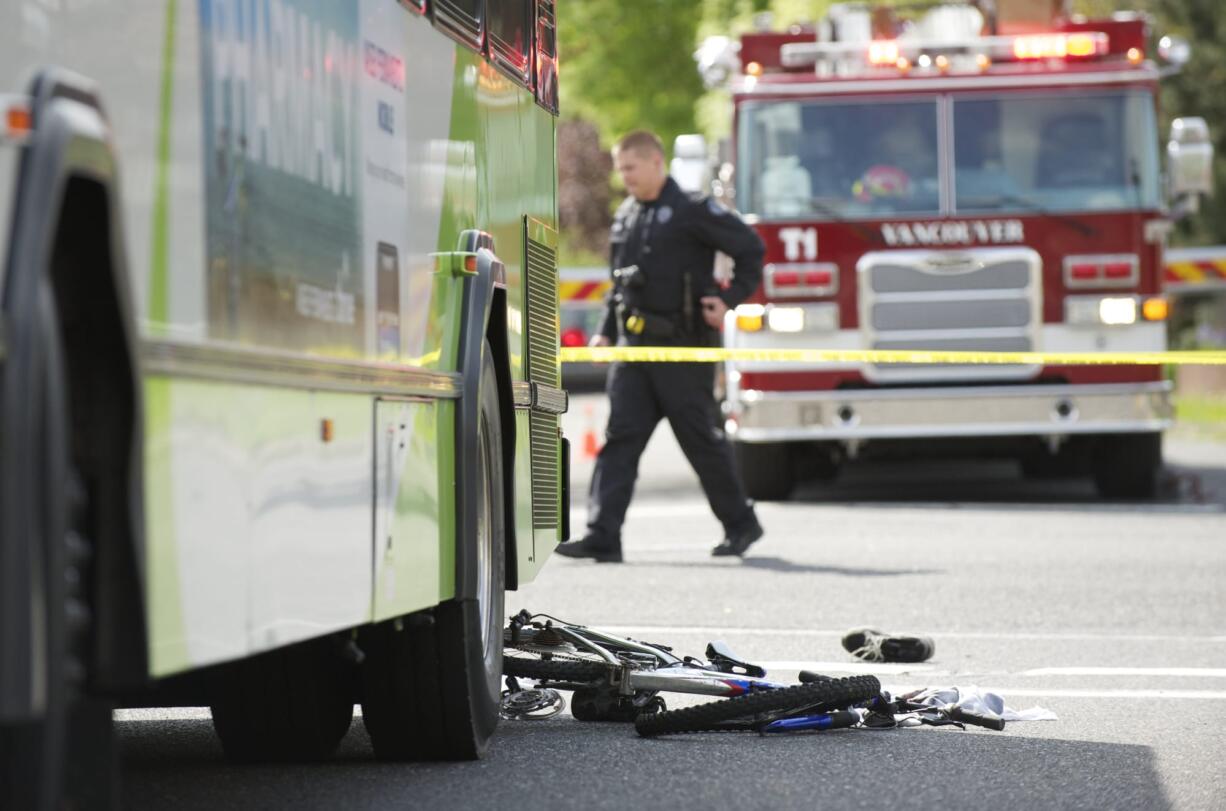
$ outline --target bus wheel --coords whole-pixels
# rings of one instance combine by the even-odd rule
[[[747,443],[737,442],[735,448],[739,471],[748,496],[754,500],[773,501],[786,499],[795,486],[795,477],[789,445],[782,443]]]
[[[471,760],[482,756],[497,724],[502,662],[502,619],[505,597],[505,540],[501,427],[494,367],[487,347],[482,368],[477,466],[478,488],[476,539],[460,539],[474,544],[478,571],[478,599],[452,600],[431,609],[366,629],[359,643],[365,653],[362,687],[363,719],[377,757],[384,760]]]
[[[1100,495],[1109,498],[1152,498],[1156,494],[1158,474],[1162,464],[1161,433],[1147,433],[1107,435],[1099,437],[1095,445],[1092,458],[1093,478]]]
[[[325,638],[306,642],[222,666],[209,675],[208,686],[214,726],[228,759],[242,763],[277,761],[318,761],[330,757],[351,726],[356,692],[355,668],[345,657],[336,638]]]
[[[2,426],[6,429],[1,509],[6,528],[17,526],[34,542],[42,585],[32,590],[39,602],[33,611],[40,619],[45,666],[35,672],[44,705],[37,719],[0,726],[0,806],[38,810],[65,807],[116,807],[118,783],[110,704],[85,694],[93,632],[90,593],[93,547],[88,538],[88,497],[84,484],[71,463],[69,401],[58,319],[47,288],[37,297],[37,312],[32,315],[39,326],[36,342],[14,340],[4,373]]]

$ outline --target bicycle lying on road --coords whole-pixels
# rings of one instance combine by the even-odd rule
[[[541,717],[561,711],[557,690],[572,691],[571,713],[580,721],[632,721],[639,734],[648,737],[663,734],[708,731],[752,731],[762,733],[833,729],[857,726],[883,727],[896,725],[899,716],[904,714],[928,725],[970,724],[1003,730],[1003,720],[967,712],[957,707],[920,704],[884,693],[877,678],[871,675],[837,678],[801,670],[798,684],[787,684],[767,679],[765,670],[736,656],[723,642],[708,643],[705,660],[677,654],[668,646],[625,638],[580,625],[569,624],[548,615],[520,611],[505,628],[503,670],[509,689],[503,700],[504,717]],[[698,694],[726,699],[669,711],[660,693]],[[536,680],[537,689],[520,690],[519,677]]]

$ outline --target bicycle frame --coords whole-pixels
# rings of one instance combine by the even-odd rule
[[[595,655],[609,666],[610,685],[619,695],[632,696],[640,692],[672,692],[734,698],[757,690],[778,689],[787,685],[764,678],[711,667],[696,666],[693,658],[681,658],[660,647],[621,637],[584,626],[562,624],[546,626],[573,645]],[[657,663],[654,667],[643,668],[617,655],[620,650],[650,657]]]

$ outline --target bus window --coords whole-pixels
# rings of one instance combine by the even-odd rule
[[[559,110],[558,101],[557,72],[556,28],[554,8],[554,0],[537,0],[535,90],[538,104],[557,116]]]
[[[482,0],[434,0],[434,20],[436,25],[464,45],[474,50],[481,50],[482,41],[483,5]]]
[[[530,62],[531,0],[488,0],[487,31],[490,57],[494,63],[508,72],[521,84],[528,86],[531,80],[529,68]]]

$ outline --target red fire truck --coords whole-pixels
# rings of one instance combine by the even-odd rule
[[[1164,350],[1163,248],[1172,220],[1209,191],[1212,150],[1203,119],[1175,119],[1165,169],[1160,161],[1156,100],[1160,78],[1187,58],[1187,45],[1165,37],[1154,51],[1146,18],[1132,14],[1091,21],[1059,14],[1041,21],[1005,13],[1014,6],[1032,11],[1035,4],[999,2],[993,15],[973,4],[936,6],[909,20],[892,10],[840,3],[821,24],[705,45],[698,58],[708,80],[729,72],[735,113],[731,155],[719,174],[768,246],[764,282],[758,294],[729,317],[725,338],[729,347],[1090,352]],[[1161,435],[1170,422],[1169,385],[1155,366],[792,364],[737,362],[726,366],[726,419],[748,489],[756,499],[785,498],[799,477],[833,475],[841,459],[872,451],[968,452],[1016,456],[1029,476],[1090,473],[1104,497],[1152,496],[1161,462]]]

